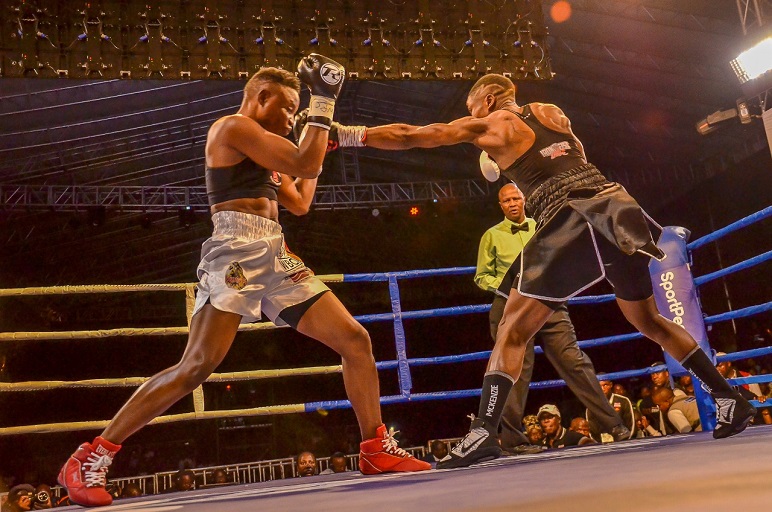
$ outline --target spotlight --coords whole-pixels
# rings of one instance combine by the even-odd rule
[[[757,96],[764,95],[772,88],[772,54],[772,37],[768,37],[755,46],[744,52],[734,60],[730,64],[738,78],[744,97],[751,99]]]
[[[414,205],[410,207],[409,211],[409,215],[412,217],[416,217],[420,215],[421,211],[420,207],[418,205]]]
[[[718,122],[719,123],[738,116],[738,112],[735,108],[726,110],[714,112],[715,113],[709,115],[704,119],[701,120],[696,123],[696,130],[702,135],[706,135],[716,130]]]
[[[377,208],[373,208],[371,212],[373,217],[378,217],[380,214],[380,210]]]
[[[731,61],[730,64],[741,84],[759,77],[772,69],[772,59],[769,58],[772,53],[772,37],[768,37],[753,47],[740,54],[737,58]]]

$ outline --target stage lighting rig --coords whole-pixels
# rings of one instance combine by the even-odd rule
[[[697,122],[695,126],[697,131],[703,136],[716,131],[719,127],[718,125],[731,119],[738,118],[741,124],[750,124],[754,118],[760,118],[762,115],[752,113],[750,109],[754,107],[743,97],[737,99],[735,108],[717,111],[709,115],[705,118]]]

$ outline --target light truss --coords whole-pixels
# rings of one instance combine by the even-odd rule
[[[743,33],[743,35],[747,35],[749,30],[755,27],[760,28],[771,21],[772,13],[772,3],[768,0],[736,0],[737,7]]]
[[[163,186],[9,185],[0,185],[0,202],[5,210],[23,209],[30,210],[78,211],[100,206],[122,212],[157,212],[174,211],[185,208],[205,212],[209,210],[205,186]],[[370,184],[322,185],[317,187],[314,202],[314,209],[323,210],[382,207],[412,202],[435,201],[471,201],[487,199],[496,194],[498,187],[483,180],[448,180],[436,181]]]
[[[489,72],[507,72],[517,79],[550,80],[551,70],[541,3],[528,0],[441,2],[426,0],[391,2],[304,0],[158,0],[150,3],[143,0],[57,1],[9,0],[0,11],[0,57],[0,76],[140,79],[246,79],[264,65],[294,70],[300,57],[314,51],[344,63],[350,79],[471,79]]]

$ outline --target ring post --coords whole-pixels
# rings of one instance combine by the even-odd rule
[[[657,245],[667,256],[661,261],[652,259],[649,265],[650,274],[653,284],[655,301],[660,314],[686,329],[712,360],[711,352],[701,308],[692,274],[690,269],[686,243],[691,233],[687,228],[668,226],[663,229]],[[710,395],[699,385],[694,387],[702,427],[705,432],[715,429],[715,407]],[[680,363],[665,352],[666,363],[671,375],[687,373]]]

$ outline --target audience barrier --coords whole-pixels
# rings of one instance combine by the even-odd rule
[[[246,484],[264,482],[298,477],[295,458],[290,457],[285,458],[197,468],[190,468],[195,477],[195,489],[202,489],[227,485]],[[178,471],[164,471],[159,473],[109,479],[110,484],[119,487],[123,491],[130,483],[138,486],[143,495],[158,494],[175,491],[175,477]],[[358,471],[359,455],[346,455],[347,471]],[[404,449],[417,458],[423,458],[428,451],[425,447],[410,447]],[[317,474],[329,467],[330,457],[317,458]],[[216,483],[213,474],[215,470],[224,470],[226,477],[226,483]],[[52,488],[52,493],[57,500],[65,495],[66,491],[59,485]],[[453,446],[459,439],[444,440]],[[1,497],[7,493],[0,493]]]

